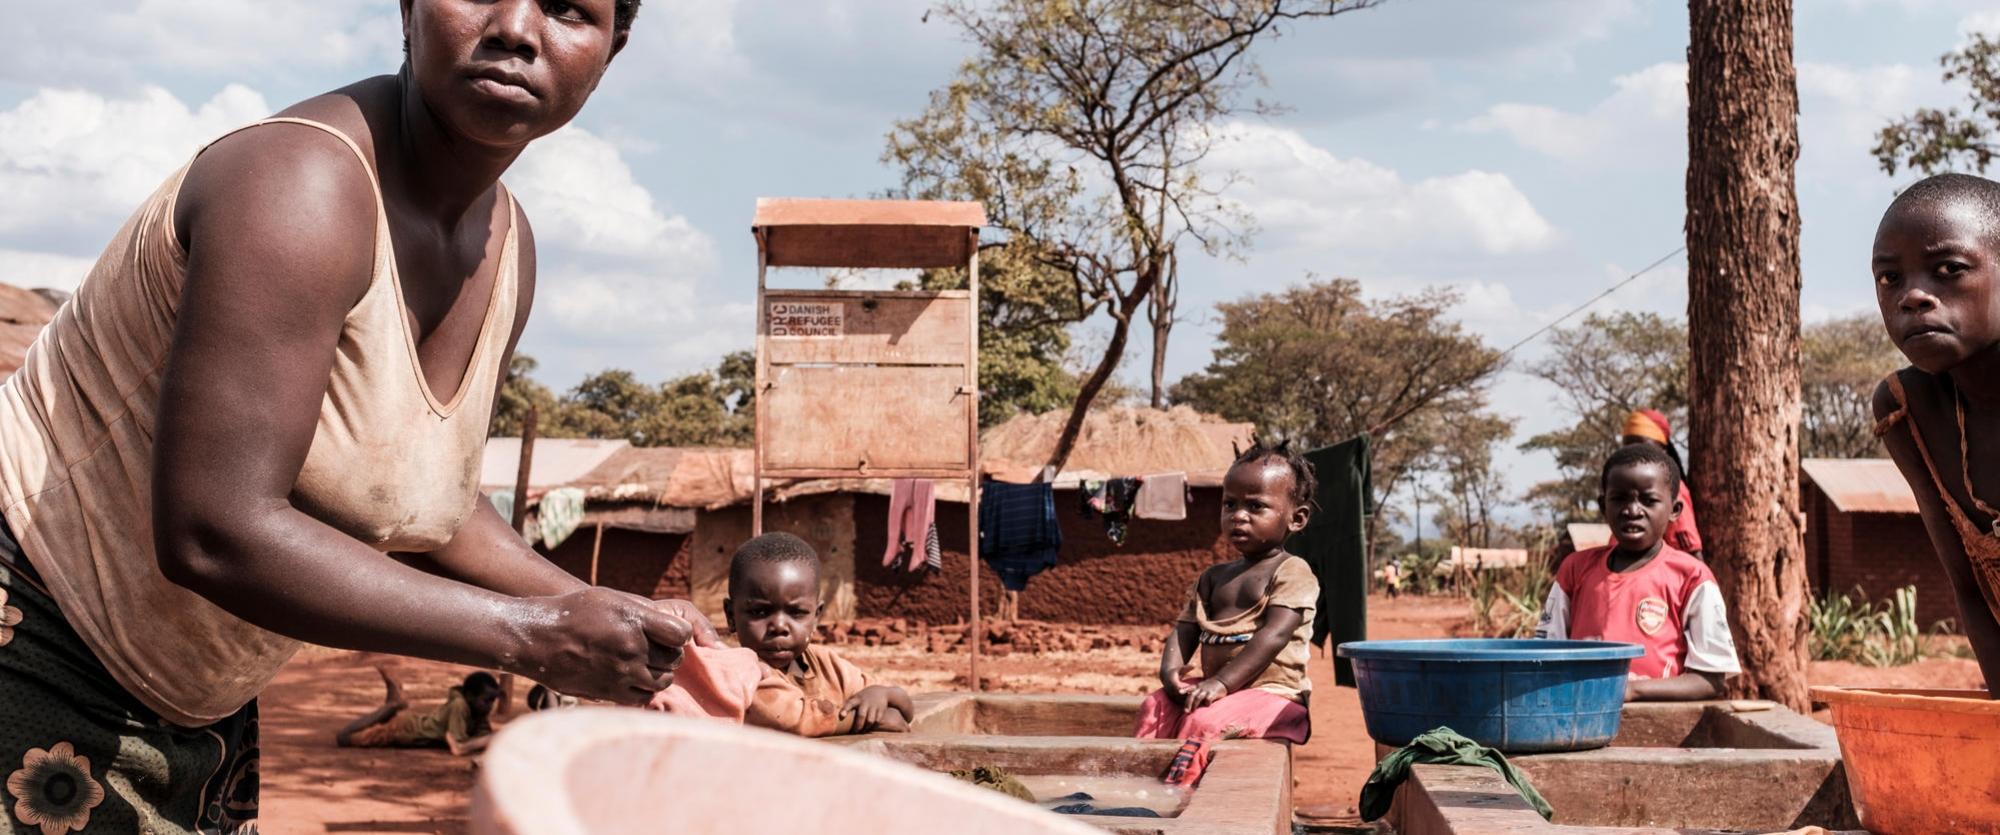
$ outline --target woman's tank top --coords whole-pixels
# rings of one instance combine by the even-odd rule
[[[1982,529],[1972,521],[1947,489],[1914,417],[1910,416],[1901,372],[1892,372],[1885,380],[1898,408],[1877,422],[1874,435],[1881,437],[1899,423],[1905,424],[1940,497],[1969,561],[1973,577],[1990,612],[2000,618],[2000,518],[1978,498],[1970,476],[1963,404],[1954,393],[1959,431],[1958,437],[1963,485],[1967,495],[1980,511],[1988,514],[1991,528]],[[1906,368],[1913,374],[1924,373]]]
[[[162,576],[154,550],[151,495],[155,414],[188,262],[172,221],[186,166],[167,180],[122,227],[82,284],[28,351],[23,367],[0,388],[0,509],[71,624],[120,684],[170,723],[196,727],[227,717],[255,698],[297,647],[297,642],[249,624]],[[428,389],[400,286],[378,180],[362,149],[340,131],[318,122],[279,118],[253,124],[289,123],[324,130],[352,149],[375,187],[377,218],[371,284],[345,318],[314,437],[291,497],[296,508],[381,551],[423,552],[446,544],[475,507],[482,452],[501,363],[515,318],[517,291],[516,211],[509,196],[510,223],[479,337],[458,391],[441,398]]]

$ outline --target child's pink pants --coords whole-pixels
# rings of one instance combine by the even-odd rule
[[[1310,737],[1309,711],[1305,706],[1279,695],[1259,689],[1242,690],[1190,712],[1185,710],[1171,698],[1164,688],[1153,693],[1142,703],[1135,738],[1216,740],[1250,738],[1281,740],[1302,746]]]

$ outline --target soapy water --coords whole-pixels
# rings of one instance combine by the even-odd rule
[[[1016,775],[1043,806],[1070,814],[1089,814],[1111,809],[1146,809],[1164,818],[1176,817],[1186,805],[1190,792],[1184,788],[1163,783],[1156,777],[1128,775]],[[1089,811],[1076,807],[1089,806]]]

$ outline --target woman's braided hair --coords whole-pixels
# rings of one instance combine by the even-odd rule
[[[1260,441],[1254,441],[1251,447],[1238,453],[1232,467],[1262,463],[1269,460],[1279,461],[1292,471],[1293,483],[1289,496],[1300,507],[1311,507],[1313,498],[1317,491],[1317,481],[1312,464],[1300,453],[1294,450],[1290,440],[1284,440],[1270,446]]]

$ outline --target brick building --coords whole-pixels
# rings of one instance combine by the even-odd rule
[[[1894,463],[1886,459],[1806,459],[1801,466],[1802,511],[1806,514],[1806,547],[1809,582],[1816,593],[1851,593],[1857,587],[1870,602],[1889,600],[1897,588],[1913,585],[1917,588],[1918,619],[1925,626],[1957,616],[1954,596],[1919,515],[1915,498]]]
[[[1037,576],[1018,600],[1021,618],[1094,624],[1169,622],[1179,610],[1189,586],[1204,567],[1233,556],[1219,530],[1221,479],[1236,450],[1251,443],[1250,425],[1223,422],[1182,407],[1171,410],[1111,408],[1092,413],[1064,472],[1054,479],[1057,514],[1065,538],[1058,565]],[[587,495],[582,527],[553,549],[537,545],[552,561],[578,577],[639,594],[690,598],[719,622],[728,558],[751,531],[752,455],[747,449],[634,448],[621,441],[543,440],[536,442],[529,481],[530,529],[542,494],[562,486],[580,489]],[[965,617],[967,602],[966,488],[963,483],[939,482],[937,492],[942,571],[909,573],[883,568],[890,481],[879,478],[767,483],[766,529],[798,534],[820,551],[827,619],[898,617],[945,624]],[[1111,543],[1101,520],[1084,517],[1076,487],[1081,480],[1186,471],[1191,501],[1185,521],[1134,521],[1123,546]],[[982,469],[996,480],[1025,481],[1052,447],[1063,415],[1027,416],[982,433]],[[519,439],[490,440],[481,483],[487,492],[510,489],[519,471]],[[981,570],[981,597],[989,611],[1001,594],[996,573]]]

